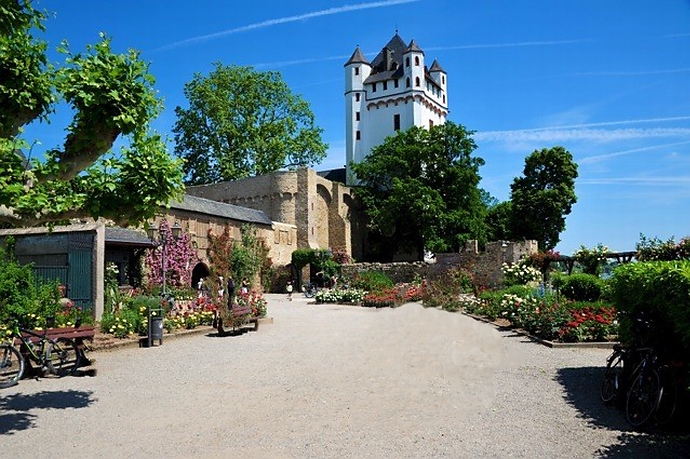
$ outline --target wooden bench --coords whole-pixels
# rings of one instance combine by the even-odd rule
[[[80,326],[78,327],[70,327],[48,328],[46,334],[47,338],[55,340],[59,338],[64,338],[72,340],[75,344],[80,359],[79,368],[81,369],[95,365],[95,359],[91,359],[85,354],[88,347],[85,341],[93,341],[95,334],[95,326]],[[28,339],[35,344],[39,341],[38,337],[24,333],[23,337]],[[80,370],[83,374],[90,374],[95,375],[95,369],[90,369],[86,371]],[[43,330],[33,330],[38,336],[43,334]],[[27,359],[27,365],[31,366],[31,361]],[[19,344],[17,339],[15,344]]]
[[[259,318],[252,315],[252,311],[250,307],[245,307],[235,306],[229,309],[230,320],[226,318],[224,325],[222,314],[220,314],[216,311],[214,319],[218,332],[222,336],[226,335],[230,330],[226,331],[226,327],[232,327],[231,332],[234,333],[248,326],[253,326],[253,331],[258,331],[259,325]]]

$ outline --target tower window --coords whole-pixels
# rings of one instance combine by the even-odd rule
[[[373,83],[372,86],[372,92],[376,92],[376,83]]]
[[[408,56],[405,61],[405,65],[406,67],[410,67],[410,61]]]
[[[420,61],[418,56],[415,56],[415,66],[419,66],[420,65]]]
[[[356,132],[356,140],[361,140],[361,133],[358,129]]]
[[[360,113],[358,110],[355,114],[355,117],[356,121],[360,121]]]
[[[394,130],[396,131],[400,130],[400,116],[399,114],[395,114],[393,118],[394,124]]]
[[[355,96],[355,101],[358,102],[360,101],[360,93],[356,93]]]
[[[417,77],[415,79],[415,86],[418,87],[420,86],[420,79],[421,78]]]
[[[354,69],[354,73],[355,75],[359,75],[359,67],[355,67]]]
[[[410,80],[408,76],[406,79],[406,87],[408,87],[409,89],[410,85]]]
[[[442,78],[442,84],[445,84],[445,76],[442,76],[441,80]]]
[[[431,128],[435,125],[434,124],[433,120],[429,120],[429,128]]]
[[[399,87],[399,81],[400,80],[396,79],[394,81],[394,87],[397,88]]]
[[[383,84],[383,89],[384,91],[387,90],[387,81],[384,81]]]

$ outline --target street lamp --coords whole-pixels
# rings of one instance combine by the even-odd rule
[[[156,228],[155,226],[148,226],[147,230],[147,234],[150,240],[157,244],[161,244],[162,254],[161,260],[162,280],[162,294],[164,298],[166,295],[166,268],[167,256],[166,252],[167,240],[166,235],[161,233],[160,228]],[[169,228],[172,234],[174,240],[178,240],[182,228],[177,220],[174,225]]]

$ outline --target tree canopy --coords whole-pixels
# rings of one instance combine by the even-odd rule
[[[538,241],[539,248],[544,251],[553,249],[560,240],[560,234],[565,228],[565,216],[570,214],[572,206],[576,203],[575,182],[578,167],[569,151],[559,145],[549,149],[536,150],[526,158],[522,177],[516,177],[511,185],[511,233],[514,238]]]
[[[34,35],[43,31],[46,14],[33,8],[30,0],[11,0],[0,5],[0,223],[6,226],[32,226],[62,222],[73,218],[104,217],[122,224],[137,223],[151,217],[172,198],[177,197],[183,189],[181,161],[171,158],[161,137],[149,129],[149,123],[160,112],[162,105],[153,88],[154,80],[148,71],[148,64],[141,60],[138,52],[131,50],[124,54],[112,54],[109,38],[102,34],[98,43],[88,47],[85,53],[71,54],[65,41],[58,49],[65,57],[64,65],[49,64],[46,55],[47,43]],[[65,101],[74,113],[72,122],[66,127],[67,134],[63,147],[45,151],[41,158],[35,157],[34,147],[22,135],[23,127],[35,120],[47,121],[56,103]],[[119,136],[126,136],[126,145],[116,154],[109,151]]]
[[[271,173],[284,168],[290,169],[317,164],[325,157],[327,146],[321,139],[322,129],[317,127],[309,104],[298,95],[293,94],[278,72],[257,72],[252,67],[229,66],[216,63],[215,68],[207,77],[197,73],[183,88],[189,103],[189,108],[176,107],[177,120],[174,127],[177,154],[186,159],[184,170],[186,183],[193,185],[212,183]]]
[[[449,122],[428,129],[413,127],[406,131],[399,131],[374,149],[361,163],[351,165],[360,185],[355,192],[363,201],[375,241],[379,241],[379,258],[389,258],[398,252],[414,252],[420,260],[426,250],[434,252],[457,251],[468,238],[486,242],[485,205],[482,199],[486,196],[478,187],[480,179],[479,169],[484,163],[483,159],[471,156],[476,146],[471,136],[473,132],[458,124]]]

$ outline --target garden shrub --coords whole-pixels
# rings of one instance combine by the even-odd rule
[[[577,301],[587,301],[594,302],[600,300],[603,292],[605,282],[596,275],[581,273],[576,273],[562,278],[562,285],[560,285],[560,293],[570,300]]]
[[[461,295],[464,294],[473,293],[474,289],[472,274],[463,269],[455,268],[447,271],[447,273],[441,278],[428,281],[422,299],[423,303],[425,307],[439,307],[452,312],[457,311],[462,308],[465,302]]]
[[[372,292],[382,291],[394,287],[394,283],[388,275],[380,271],[365,271],[355,275],[350,286],[356,288]]]
[[[618,310],[622,312],[620,319],[620,336],[622,341],[629,343],[644,342],[666,352],[672,352],[687,362],[690,358],[690,261],[651,261],[653,262],[630,263],[616,268],[611,283],[611,296]],[[635,319],[642,317],[651,322],[644,336],[640,336],[639,328],[634,325]]]

